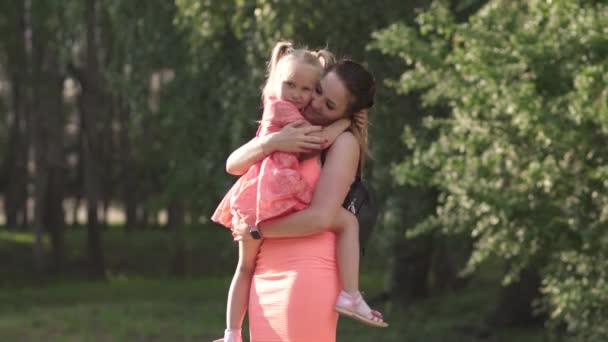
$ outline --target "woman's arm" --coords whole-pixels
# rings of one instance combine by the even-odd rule
[[[307,208],[287,216],[267,221],[260,224],[260,229],[264,237],[293,237],[309,235],[331,228],[333,222],[342,206],[345,197],[355,176],[359,159],[359,146],[355,137],[349,132],[345,132],[338,137],[333,145],[329,148],[323,169],[315,190],[310,206]]]
[[[229,174],[236,175],[242,175],[255,163],[261,160],[266,156],[274,151],[293,152],[309,152],[323,149],[325,145],[324,139],[310,134],[321,131],[323,127],[317,126],[312,126],[304,121],[299,121],[287,125],[278,132],[272,133],[265,136],[255,138],[231,153],[226,162],[226,170]]]

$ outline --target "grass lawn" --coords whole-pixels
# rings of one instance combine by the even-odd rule
[[[84,239],[82,232],[70,232],[67,241],[71,271],[64,277],[37,286],[27,262],[31,256],[27,234],[0,233],[0,256],[5,262],[0,268],[0,342],[43,341],[47,342],[92,341],[209,341],[220,336],[224,328],[224,313],[226,293],[235,258],[235,251],[223,232],[189,232],[189,249],[188,268],[191,274],[187,279],[172,279],[166,276],[170,246],[170,235],[163,232],[138,232],[130,236],[118,231],[108,231],[104,233],[105,248],[109,278],[108,282],[86,282],[77,273],[83,253]],[[479,277],[465,289],[418,302],[405,310],[387,306],[382,308],[392,326],[387,329],[374,329],[346,319],[339,320],[338,341],[361,342],[393,342],[413,341],[428,342],[505,341],[530,342],[551,341],[541,331],[513,330],[492,333],[478,329],[484,316],[493,306],[497,289],[486,279]],[[381,290],[382,275],[362,274],[362,287],[366,289],[370,298]]]
[[[56,284],[51,287],[4,290],[0,295],[0,341],[206,341],[210,341],[223,331],[225,296],[228,279],[207,278],[178,280],[127,279],[114,279],[106,283],[78,283]],[[392,327],[383,330],[370,328],[347,319],[341,319],[339,323],[338,341],[368,341],[387,342],[418,341],[422,342],[457,341],[547,341],[539,331],[507,331],[487,337],[479,336],[474,325],[480,318],[484,304],[484,293],[468,292],[446,296],[419,303],[405,312],[393,310],[386,312]]]

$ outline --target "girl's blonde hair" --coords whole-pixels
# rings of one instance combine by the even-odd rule
[[[265,103],[268,97],[273,96],[276,89],[276,84],[278,76],[279,63],[285,63],[291,61],[297,61],[318,68],[320,77],[323,72],[334,64],[336,60],[332,53],[324,49],[313,51],[303,48],[294,49],[292,42],[280,41],[274,47],[267,68],[267,75],[265,84],[262,91],[262,99]]]

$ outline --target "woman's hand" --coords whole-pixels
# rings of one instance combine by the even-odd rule
[[[358,127],[362,128],[362,129],[367,127],[368,123],[367,116],[368,118],[368,113],[369,109],[366,108],[361,110],[354,114],[354,120]]]
[[[304,120],[300,120],[287,125],[277,132],[268,135],[262,143],[262,148],[266,154],[276,151],[304,153],[320,150],[324,148],[325,142],[324,138],[314,135],[314,133],[322,131],[322,127],[311,125]]]
[[[234,237],[235,235],[236,240],[245,240],[252,239],[252,238],[249,232],[250,227],[243,221],[238,218],[239,217],[233,216],[232,220],[232,224],[233,228],[232,229]]]

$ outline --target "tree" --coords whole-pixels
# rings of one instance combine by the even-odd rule
[[[51,241],[53,266],[55,270],[61,269],[64,262],[64,213],[63,206],[66,163],[64,149],[64,130],[63,85],[65,78],[64,68],[61,67],[63,42],[56,38],[62,31],[60,16],[62,8],[51,3],[33,3],[31,8],[32,28],[32,72],[31,81],[28,87],[32,89],[33,97],[36,101],[32,106],[32,123],[35,170],[35,189],[34,226],[36,233],[35,262],[42,270],[44,257],[42,250],[41,236],[48,232]]]
[[[4,159],[2,163],[2,172],[5,194],[4,203],[7,225],[9,227],[25,226],[27,222],[27,189],[26,185],[28,180],[27,166],[29,139],[28,130],[31,101],[31,97],[27,86],[30,73],[30,62],[31,57],[26,50],[26,31],[28,27],[26,21],[27,10],[24,2],[20,2],[14,6],[7,4],[2,6],[2,19],[0,23],[6,39],[2,39],[2,46],[5,51],[6,64],[14,66],[6,71],[11,85],[11,98],[12,116],[8,121],[9,131]]]
[[[98,207],[101,196],[101,171],[103,167],[100,159],[102,155],[101,144],[100,126],[103,121],[103,116],[106,112],[103,76],[99,59],[99,17],[100,9],[98,0],[87,0],[84,10],[86,29],[86,38],[85,63],[82,71],[76,71],[77,78],[82,88],[82,92],[79,99],[79,110],[81,114],[81,128],[83,132],[84,189],[87,202],[87,245],[90,276],[94,278],[105,278],[105,265],[101,237],[101,229],[98,216]]]
[[[556,322],[565,322],[569,331],[581,340],[595,341],[606,339],[608,289],[605,282],[608,247],[605,235],[607,194],[605,162],[608,152],[605,145],[608,111],[608,93],[605,86],[608,67],[607,37],[602,31],[608,20],[608,5],[599,1],[517,2],[496,0],[489,2],[466,22],[458,24],[444,1],[436,1],[430,10],[418,15],[418,29],[401,24],[392,25],[377,34],[375,45],[385,53],[401,57],[410,66],[393,85],[400,92],[420,91],[427,110],[424,131],[405,130],[404,141],[412,151],[412,158],[403,162],[393,170],[399,181],[437,187],[441,192],[437,213],[418,225],[417,233],[434,230],[450,234],[466,234],[474,237],[474,249],[469,261],[469,271],[494,255],[503,259],[510,265],[503,282],[511,284],[524,271],[530,268],[539,270],[542,298],[538,305]],[[438,108],[449,108],[449,117],[438,115]]]

